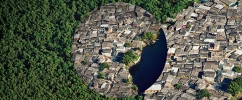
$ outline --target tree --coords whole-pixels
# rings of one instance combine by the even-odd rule
[[[240,73],[242,72],[242,67],[238,66],[235,66],[233,69],[235,72]]]
[[[175,85],[175,88],[178,89],[183,85],[180,83],[179,83]]]
[[[121,62],[128,66],[130,63],[136,60],[138,60],[138,54],[133,51],[135,50],[129,50],[131,51],[126,52],[122,58]]]
[[[103,68],[110,68],[110,64],[109,66],[107,62],[103,62],[105,63],[101,63],[99,67],[101,72],[103,70],[105,69]]]
[[[103,72],[99,72],[98,74],[98,78],[103,79],[105,79],[105,76]]]
[[[130,81],[129,77],[128,79],[125,79],[125,83],[129,83]]]
[[[203,89],[201,90],[197,93],[198,97],[199,98],[208,97],[208,99],[211,95],[211,93],[209,93],[207,89]]]
[[[157,39],[157,35],[153,33],[149,32],[145,33],[144,33],[142,37],[143,40],[156,40]]]
[[[131,43],[125,43],[124,46],[127,47],[131,47]]]
[[[138,89],[137,85],[133,85],[132,88],[133,90],[138,91]]]
[[[84,65],[86,65],[87,61],[86,59],[80,62]]]
[[[242,91],[242,77],[239,77],[233,80],[232,81],[229,85],[228,88],[229,92],[234,96],[240,92]]]

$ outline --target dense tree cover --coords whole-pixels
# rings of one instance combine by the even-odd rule
[[[211,93],[209,93],[207,89],[203,89],[201,90],[197,93],[198,97],[199,98],[208,97],[208,99],[211,95]]]
[[[239,78],[236,78],[233,80],[232,81],[229,85],[228,88],[229,92],[234,96],[240,92],[242,91],[242,77],[237,77]]]
[[[233,69],[235,72],[240,73],[242,72],[242,67],[238,66],[235,66]]]
[[[131,51],[126,52],[122,58],[121,62],[128,66],[129,65],[131,65],[129,64],[135,61],[138,60],[138,54],[133,50],[129,50]]]
[[[74,31],[82,19],[91,11],[102,5],[112,2],[119,1],[129,2],[140,6],[149,11],[160,21],[164,21],[169,16],[174,17],[174,13],[178,12],[187,6],[192,0],[172,0],[174,1],[166,0],[93,0],[23,0],[4,0],[0,2],[1,7],[0,12],[1,12],[0,25],[0,48],[1,46],[0,55],[0,86],[1,84],[0,93],[1,100],[2,99],[63,99],[96,100],[111,99],[100,95],[97,93],[89,89],[83,83],[76,73],[71,60],[71,47]],[[134,97],[126,98],[126,100],[133,99]]]
[[[101,72],[103,70],[105,69],[103,68],[110,68],[110,64],[109,66],[107,62],[103,62],[105,63],[101,63],[99,67]]]

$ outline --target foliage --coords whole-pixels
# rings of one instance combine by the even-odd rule
[[[235,97],[231,97],[230,100],[236,100],[236,98]]]
[[[232,81],[229,85],[228,88],[229,92],[234,96],[240,92],[242,91],[242,77],[239,77],[233,80]]]
[[[101,72],[103,70],[105,69],[103,68],[110,68],[110,64],[109,66],[107,62],[103,62],[105,63],[101,63],[99,67]]]
[[[144,33],[142,37],[143,40],[156,40],[157,38],[157,34],[154,34],[150,32],[146,32],[148,33]]]
[[[138,47],[137,50],[142,51],[142,48],[140,47]]]
[[[1,46],[0,55],[0,85],[4,88],[0,88],[0,93],[1,99],[44,99],[64,99],[108,100],[112,99],[101,95],[89,89],[85,86],[80,78],[76,73],[71,60],[71,47],[74,31],[80,22],[87,17],[87,13],[95,9],[99,6],[109,3],[119,1],[129,2],[142,7],[152,13],[158,21],[164,21],[167,17],[172,16],[186,7],[191,2],[187,0],[180,0],[176,2],[173,2],[169,0],[148,0],[144,1],[140,0],[27,0],[23,1],[19,0],[2,0],[0,3],[2,9],[0,9],[1,14],[0,17],[0,48]],[[133,99],[131,97],[127,99]]]
[[[240,73],[242,72],[242,67],[238,66],[235,66],[233,69],[235,72]]]
[[[208,97],[208,99],[211,95],[211,93],[209,93],[207,89],[203,89],[201,90],[197,93],[198,97],[199,98]]]
[[[98,78],[105,79],[105,76],[103,72],[99,72],[98,74]]]
[[[133,85],[132,88],[133,90],[138,91],[138,89],[137,85]]]
[[[143,100],[143,96],[139,95],[138,98],[138,100]]]
[[[125,79],[125,83],[129,83],[130,81],[129,77],[128,79]]]
[[[175,85],[175,88],[178,89],[183,85],[180,83],[179,83]]]
[[[134,52],[136,51],[131,50],[127,52],[126,52],[122,58],[122,61],[120,61],[126,65],[128,65],[132,62],[138,60],[138,54]]]
[[[87,61],[86,59],[81,62],[83,65],[86,65]]]
[[[131,47],[131,43],[125,43],[124,46],[127,47]]]

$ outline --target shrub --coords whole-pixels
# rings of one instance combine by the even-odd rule
[[[131,47],[131,43],[125,43],[124,46],[127,47]]]
[[[197,93],[198,97],[199,98],[208,97],[208,99],[211,95],[211,93],[209,93],[207,89],[203,89],[201,90]]]
[[[105,76],[103,72],[99,72],[98,74],[98,78],[103,79],[105,79]]]
[[[137,85],[133,85],[132,88],[132,89],[137,91],[138,89]]]
[[[101,63],[99,67],[101,72],[103,70],[105,69],[103,68],[110,68],[110,64],[109,66],[106,62],[102,63]]]
[[[235,66],[233,69],[235,72],[240,73],[242,72],[242,67],[238,66]]]
[[[146,32],[148,33],[144,33],[142,37],[143,40],[156,40],[157,39],[157,35],[150,32]]]
[[[82,66],[83,65],[86,65],[87,61],[88,60],[85,60],[81,61]]]
[[[180,83],[179,83],[175,85],[175,88],[178,89],[183,85]]]

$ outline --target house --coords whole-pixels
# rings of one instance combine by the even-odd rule
[[[161,90],[161,86],[162,88],[161,84],[154,84],[148,88],[144,93],[145,94],[150,94],[154,93],[162,91]]]
[[[220,0],[220,1],[228,6],[230,6],[234,5],[237,1],[238,0]]]
[[[181,97],[177,99],[180,100],[196,100],[196,99],[195,95],[192,95],[188,93],[185,93],[181,94]],[[182,98],[184,99],[181,99]]]
[[[183,23],[185,22],[181,20],[182,21],[176,21],[175,25],[174,25],[176,29],[176,31],[178,31],[183,28],[181,27],[184,25],[187,25]]]
[[[229,70],[222,70],[221,72],[223,76],[224,76],[228,77],[233,78],[235,74],[234,73],[233,71]]]
[[[221,66],[223,66],[223,70],[232,70],[234,68],[234,64],[229,63],[225,63]]]
[[[102,49],[102,55],[109,57],[113,56],[111,55],[112,51],[112,49]]]
[[[109,91],[110,87],[110,83],[108,82],[103,82],[100,87],[99,92],[98,90],[99,94],[104,95],[105,94]]]
[[[207,11],[211,9],[212,8],[207,6],[201,5],[200,4],[198,8],[200,9],[207,10]]]
[[[186,93],[189,94],[196,95],[196,90],[191,88],[190,88],[186,90]]]
[[[236,25],[236,23],[235,19],[229,18],[227,22],[227,25]]]
[[[214,71],[205,71],[202,77],[204,79],[209,82],[214,83],[215,82],[214,79],[216,76],[216,72]]]
[[[200,90],[206,88],[206,84],[205,79],[198,79],[196,83],[196,87],[195,88]]]
[[[167,55],[171,55],[175,54],[176,48],[169,48],[167,53],[169,54]]]
[[[204,67],[203,66],[203,71],[211,71],[218,70],[218,62],[216,61],[207,61],[203,63]]]
[[[143,42],[138,40],[133,40],[131,46],[135,48],[142,47]]]
[[[111,48],[113,45],[113,43],[111,42],[106,41],[108,42],[102,42],[102,49],[111,49]]]

